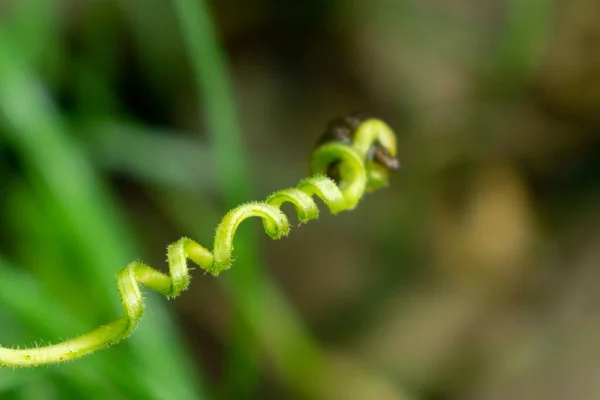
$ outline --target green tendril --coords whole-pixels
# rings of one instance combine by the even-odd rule
[[[288,201],[295,207],[299,221],[303,223],[318,218],[319,210],[313,198],[317,196],[325,203],[333,214],[354,209],[365,193],[387,185],[389,174],[395,170],[396,164],[390,162],[396,154],[396,143],[394,134],[386,124],[376,119],[361,120],[357,125],[357,117],[348,117],[329,127],[335,132],[326,132],[325,138],[313,153],[311,164],[313,176],[300,181],[297,187],[275,192],[263,202],[252,202],[241,205],[228,212],[217,227],[212,252],[189,238],[183,238],[167,247],[169,274],[165,274],[139,261],[131,262],[116,275],[117,286],[124,312],[122,317],[85,334],[53,345],[20,349],[0,347],[0,366],[13,367],[28,367],[59,363],[73,360],[113,345],[127,337],[135,330],[144,312],[144,304],[140,286],[144,286],[160,293],[170,299],[189,288],[190,277],[187,263],[188,259],[215,277],[232,265],[234,235],[239,225],[248,218],[257,217],[262,219],[264,230],[273,239],[280,239],[288,234],[290,228],[288,218],[279,208]],[[340,131],[349,134],[343,138],[336,136]]]

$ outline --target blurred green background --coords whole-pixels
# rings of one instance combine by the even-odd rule
[[[184,235],[210,246],[215,226],[230,207],[296,184],[306,173],[310,151],[330,118],[358,109],[383,119],[397,132],[403,168],[387,189],[367,196],[355,211],[334,217],[327,213],[275,243],[267,238],[257,221],[244,225],[236,238],[235,266],[216,279],[194,270],[191,288],[172,302],[146,290],[147,310],[139,329],[126,342],[75,362],[54,367],[0,371],[0,399],[470,399],[591,399],[600,397],[600,73],[600,5],[594,0],[437,0],[309,1],[89,0],[3,0],[0,9],[0,343],[11,347],[49,344],[90,330],[121,315],[114,274],[137,258],[165,271],[165,247]]]

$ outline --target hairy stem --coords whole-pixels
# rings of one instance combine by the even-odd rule
[[[286,202],[293,204],[301,223],[318,218],[319,210],[312,196],[318,196],[329,208],[333,214],[353,209],[364,195],[369,185],[370,154],[372,146],[385,146],[390,154],[395,155],[395,139],[389,128],[379,120],[366,120],[356,131],[354,144],[326,143],[315,149],[311,166],[315,175],[300,182],[297,187],[275,192],[263,202],[252,202],[238,206],[226,214],[217,227],[212,252],[189,238],[183,238],[168,246],[167,255],[169,274],[165,274],[139,261],[131,262],[116,275],[117,286],[124,312],[121,318],[86,334],[53,345],[21,349],[0,347],[0,366],[24,367],[66,362],[110,346],[124,339],[134,331],[144,312],[144,303],[140,285],[152,289],[170,298],[175,297],[188,288],[190,281],[187,259],[215,277],[232,265],[234,237],[238,227],[244,220],[254,217],[261,218],[266,233],[273,239],[281,238],[289,233],[289,220],[279,208]],[[332,163],[339,163],[340,180],[337,184],[324,174]]]

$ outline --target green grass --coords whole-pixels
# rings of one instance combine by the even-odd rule
[[[0,318],[3,328],[1,343],[6,346],[23,346],[53,342],[81,333],[114,319],[121,311],[113,275],[129,262],[146,254],[136,243],[135,235],[103,172],[94,163],[95,150],[83,146],[78,129],[95,125],[98,114],[108,118],[108,126],[117,126],[118,95],[110,90],[110,75],[95,75],[94,64],[99,59],[110,60],[111,54],[97,55],[102,46],[94,41],[94,24],[89,25],[87,42],[94,51],[84,51],[74,74],[75,114],[64,114],[54,101],[52,90],[58,85],[57,71],[65,55],[58,30],[61,22],[51,2],[22,1],[17,3],[13,19],[0,32],[0,147],[15,153],[22,173],[15,176],[8,165],[0,164],[4,229],[16,245],[0,258]],[[254,394],[263,369],[260,355],[264,349],[274,361],[281,380],[309,395],[320,370],[319,351],[293,310],[262,269],[255,230],[245,228],[236,239],[236,266],[222,278],[233,300],[235,314],[224,377],[218,394],[209,395],[198,364],[191,356],[164,299],[147,293],[148,311],[135,335],[117,346],[69,364],[49,368],[0,371],[0,397],[5,398],[122,398],[151,399],[247,398]],[[214,31],[208,10],[202,2],[174,0],[172,4],[192,69],[201,114],[205,115],[209,145],[196,141],[198,148],[210,152],[215,174],[207,190],[217,191],[224,201],[223,212],[237,204],[253,199],[251,175],[233,99],[225,60]],[[201,238],[212,226],[190,225],[191,215],[176,214],[181,210],[172,201],[159,204],[182,230],[196,232]],[[150,143],[144,140],[153,130],[137,123],[135,128],[142,145],[130,149],[138,155]],[[138,181],[151,173],[151,166],[142,162],[131,170]],[[177,185],[178,175],[164,175],[163,185]],[[134,25],[141,38],[151,25]],[[109,148],[112,142],[110,136],[102,140]],[[114,135],[114,142],[123,141],[122,135]],[[132,7],[124,4],[131,16]]]
[[[51,297],[65,304],[61,312],[48,301],[32,302],[26,312],[13,310],[19,318],[14,320],[15,325],[22,325],[28,315],[36,320],[45,319],[53,331],[44,330],[42,326],[27,331],[22,337],[56,341],[61,337],[74,335],[82,328],[90,329],[121,312],[114,282],[114,273],[139,254],[126,222],[101,178],[72,139],[67,126],[25,59],[20,56],[9,32],[2,32],[0,39],[0,105],[6,141],[17,153],[24,167],[23,198],[12,202],[14,209],[6,211],[6,215],[19,215],[24,245],[22,253],[40,275],[48,278],[43,284],[62,291],[52,291]],[[177,394],[179,398],[198,398],[202,392],[189,359],[180,344],[165,306],[149,297],[149,306],[153,311],[136,334],[136,340],[77,364],[44,370],[44,375],[60,375],[68,371],[89,369],[88,373],[110,382],[104,389],[109,393],[120,392],[148,398],[163,398],[167,394]],[[50,232],[41,232],[40,244],[30,238],[29,231],[38,233],[48,227]],[[46,239],[54,240],[55,246],[43,246]],[[13,344],[23,346],[30,344],[20,339]],[[77,326],[61,322],[63,320],[78,321]],[[92,390],[97,393],[99,388],[82,387],[82,391]],[[26,208],[27,201],[40,204]],[[80,385],[87,385],[88,379],[81,379]],[[58,245],[65,253],[56,254]]]
[[[235,318],[232,330],[230,353],[221,395],[225,398],[247,398],[252,395],[258,379],[259,359],[259,345],[269,345],[269,350],[284,380],[302,392],[306,392],[309,383],[319,369],[316,348],[285,300],[261,269],[256,230],[242,229],[236,239],[236,266],[223,278],[227,283],[234,300]],[[253,198],[251,190],[252,179],[236,112],[224,56],[219,46],[204,1],[173,0],[193,69],[199,101],[206,116],[206,127],[215,158],[215,171],[226,206],[230,208]],[[283,326],[283,332],[274,331],[269,321],[277,321],[277,326]],[[190,221],[189,216],[180,215],[180,221]],[[194,230],[195,226],[186,226],[187,229]]]

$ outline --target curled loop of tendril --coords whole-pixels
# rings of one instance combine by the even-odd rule
[[[144,304],[140,286],[144,286],[171,298],[186,290],[190,282],[187,260],[190,260],[209,273],[216,276],[231,266],[234,234],[241,223],[252,216],[261,218],[266,232],[272,239],[278,239],[288,234],[290,228],[287,216],[280,209],[283,203],[289,202],[294,205],[300,222],[306,222],[318,217],[319,211],[313,197],[318,196],[334,214],[355,208],[365,193],[386,186],[389,174],[400,167],[396,159],[396,139],[391,129],[382,121],[375,119],[364,119],[355,115],[332,121],[313,153],[311,163],[312,176],[301,181],[296,187],[275,192],[263,202],[252,202],[241,205],[227,213],[217,228],[212,252],[189,238],[183,238],[167,247],[169,274],[165,274],[139,261],[131,262],[116,275],[117,288],[124,310],[123,317],[80,336],[48,346],[19,349],[0,347],[0,366],[17,367],[27,367],[58,363],[73,360],[110,346],[124,339],[134,331],[144,312]]]

